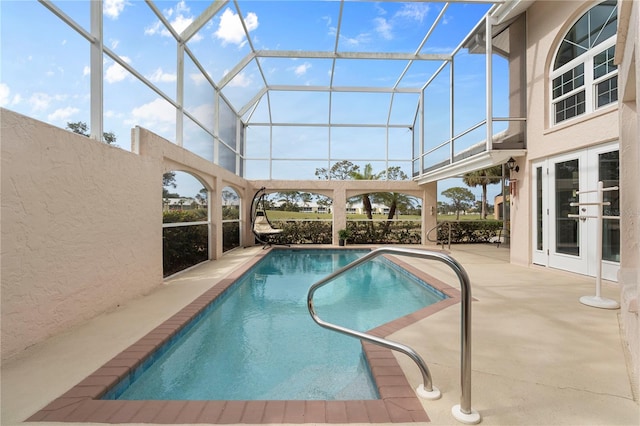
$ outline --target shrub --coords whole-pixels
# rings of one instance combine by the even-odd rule
[[[503,222],[495,220],[478,220],[476,221],[450,221],[451,227],[451,243],[488,243],[492,237],[497,236],[500,229],[502,230]],[[447,241],[448,237],[448,231],[447,227],[440,227],[438,230],[438,241]]]
[[[192,225],[194,226],[172,227],[163,229],[163,276],[167,276],[187,268],[208,259],[208,225]],[[207,214],[206,210],[175,210],[163,212],[163,223],[195,222],[199,221],[206,220]]]

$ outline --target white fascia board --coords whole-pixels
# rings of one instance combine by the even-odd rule
[[[420,175],[413,179],[419,184],[424,184],[449,178],[460,177],[467,173],[488,168],[496,165],[503,164],[511,157],[520,157],[526,154],[526,149],[515,149],[513,150],[493,150],[489,152],[483,152],[435,170]]]

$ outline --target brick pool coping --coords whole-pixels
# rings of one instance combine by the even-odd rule
[[[382,423],[429,422],[428,416],[403,372],[391,350],[366,342],[361,343],[380,396],[378,400],[359,400],[325,401],[315,400],[185,401],[148,400],[144,401],[116,400],[100,400],[102,396],[137,367],[158,348],[171,338],[247,271],[264,257],[271,250],[264,250],[221,280],[178,312],[130,346],[62,395],[28,418],[26,422],[41,422],[144,423],[176,424],[187,423],[230,424],[236,423],[253,424],[282,423]],[[394,257],[384,256],[445,294],[448,298],[368,331],[379,337],[384,337],[450,306],[460,302],[460,292],[420,270]]]

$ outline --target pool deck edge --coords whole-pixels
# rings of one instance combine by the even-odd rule
[[[259,401],[128,401],[99,399],[112,387],[143,363],[145,359],[175,335],[190,321],[198,315],[238,279],[265,256],[271,250],[262,250],[249,260],[232,271],[187,305],[92,373],[86,378],[28,418],[27,422],[154,423],[172,424],[191,423],[226,424],[234,423],[253,424],[284,423],[400,423],[429,422],[429,418],[391,350],[365,342],[361,343],[380,396],[378,400],[328,401],[281,401],[277,400]],[[447,295],[446,299],[368,331],[379,337],[385,337],[460,301],[459,291],[390,255],[387,258]]]

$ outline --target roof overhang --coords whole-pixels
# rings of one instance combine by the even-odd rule
[[[505,164],[510,157],[520,157],[526,155],[526,149],[513,149],[511,150],[494,150],[480,153],[470,157],[432,171],[423,174],[413,179],[419,184],[425,184],[444,179],[463,176],[467,173],[488,168],[496,165]]]

